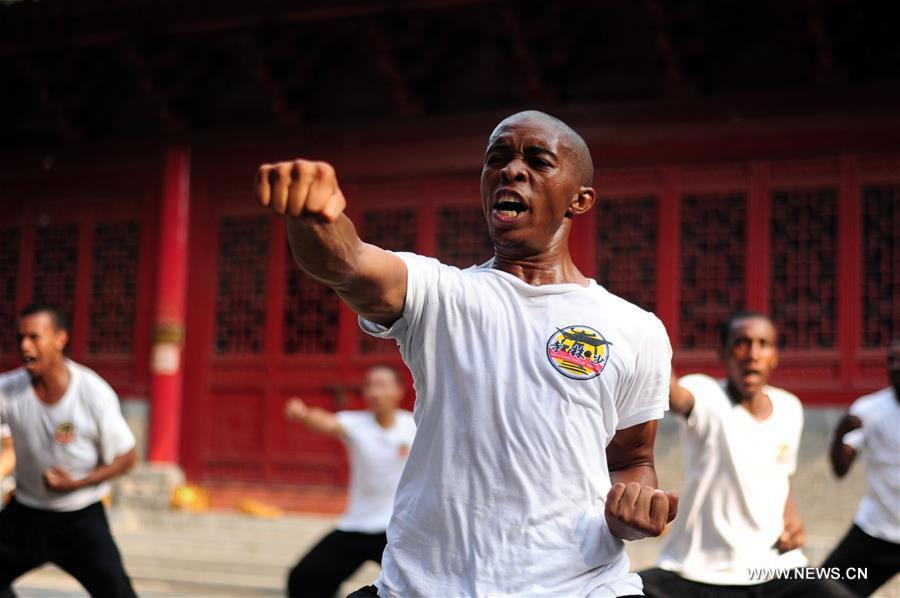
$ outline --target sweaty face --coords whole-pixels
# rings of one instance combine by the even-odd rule
[[[41,376],[49,371],[62,359],[63,353],[68,337],[64,330],[55,330],[52,317],[46,313],[36,313],[19,320],[17,338],[21,358],[26,369],[32,376]]]
[[[775,328],[768,319],[759,317],[750,317],[737,320],[733,323],[726,347],[722,351],[722,358],[726,368],[729,381],[732,387],[741,398],[748,399],[760,391],[768,382],[773,371],[777,365],[777,338]]]
[[[581,188],[575,153],[563,132],[551,122],[535,118],[512,117],[499,125],[490,138],[485,157],[481,180],[481,192],[484,211],[490,234],[496,247],[520,248],[523,255],[531,255],[545,250],[563,237],[565,217]]]
[[[391,370],[383,368],[374,368],[368,372],[363,383],[362,391],[363,397],[369,407],[377,413],[384,413],[396,409],[404,393],[404,389]]]

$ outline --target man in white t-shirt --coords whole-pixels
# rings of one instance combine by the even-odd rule
[[[416,429],[412,413],[398,408],[404,393],[404,387],[398,371],[389,366],[375,366],[366,373],[361,392],[369,409],[362,411],[342,411],[335,413],[316,407],[308,406],[296,397],[287,402],[285,412],[287,418],[301,423],[313,431],[341,440],[346,445],[350,463],[350,481],[348,506],[337,525],[337,529],[326,536],[291,570],[288,580],[288,594],[293,597],[332,598],[342,582],[367,560],[380,563],[387,540],[385,532],[391,517],[396,489],[414,439]]]
[[[646,595],[656,598],[723,596],[738,598],[824,597],[849,595],[839,586],[831,582],[771,578],[774,570],[788,571],[808,564],[799,548],[804,542],[803,524],[795,511],[789,477],[795,472],[803,418],[802,405],[795,395],[767,384],[778,362],[777,333],[769,317],[755,311],[740,311],[723,324],[720,333],[720,358],[728,372],[726,380],[717,380],[702,374],[692,374],[670,382],[670,408],[680,416],[687,476],[681,498],[680,515],[668,532],[656,569],[641,571]]]
[[[259,167],[257,200],[285,218],[295,261],[312,276],[333,288],[360,317],[368,333],[396,339],[415,382],[417,436],[398,489],[379,581],[353,596],[412,597],[468,596],[599,597],[641,595],[640,578],[631,572],[622,541],[658,535],[677,512],[677,496],[658,490],[652,455],[657,421],[666,411],[671,352],[664,327],[655,316],[609,293],[576,269],[567,244],[572,222],[594,205],[593,164],[585,141],[562,121],[543,113],[529,110],[504,119],[490,135],[481,174],[481,203],[495,250],[492,261],[463,271],[419,255],[391,253],[361,241],[344,212],[345,202],[330,164],[300,160]]]
[[[862,596],[869,596],[900,571],[900,339],[896,339],[889,345],[887,357],[888,372],[891,386],[857,399],[837,426],[831,448],[830,457],[834,472],[840,478],[848,472],[857,454],[861,455],[867,474],[868,492],[861,502],[851,528],[823,565],[827,568],[835,567],[844,572],[850,568],[865,568],[868,576],[845,575],[840,582]]]
[[[23,573],[50,561],[75,577],[92,596],[108,597],[135,596],[109,528],[101,499],[110,492],[109,480],[127,471],[136,461],[135,440],[121,413],[116,393],[99,375],[63,356],[68,337],[66,319],[56,307],[34,304],[22,310],[18,323],[18,343],[24,366],[0,375],[0,419],[9,425],[16,453],[16,491],[8,507],[0,513],[0,590],[12,595],[10,584]]]

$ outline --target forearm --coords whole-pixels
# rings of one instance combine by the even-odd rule
[[[11,447],[3,447],[0,451],[0,479],[4,478],[12,474],[15,468],[16,463],[15,454]]]
[[[658,487],[658,481],[653,462],[643,462],[641,463],[636,463],[620,469],[610,471],[610,480],[613,485],[618,483],[627,484],[634,482],[644,486]]]
[[[334,413],[318,407],[309,407],[306,411],[298,420],[300,423],[312,431],[336,437],[340,437],[343,433],[343,429]]]
[[[345,215],[341,215],[335,222],[322,222],[308,218],[285,218],[288,240],[296,263],[313,278],[337,290],[343,289],[352,284],[359,271],[358,260],[363,244],[356,232],[354,225]]]
[[[837,435],[833,438],[830,449],[830,459],[833,471],[838,478],[843,477],[849,470],[855,458],[855,450],[850,446],[843,443],[843,433],[839,436]]]
[[[370,321],[389,326],[400,317],[404,305],[406,289],[406,265],[400,258],[375,246],[365,243],[359,238],[351,221],[342,214],[333,224],[303,219],[286,219],[289,240],[296,263],[312,277],[332,288],[353,311]]]
[[[111,464],[101,464],[85,477],[78,480],[79,487],[83,487],[97,485],[113,478],[126,472],[133,467],[136,461],[136,451],[133,449],[128,452],[115,458]]]

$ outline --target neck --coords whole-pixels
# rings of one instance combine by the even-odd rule
[[[570,255],[567,242],[564,238],[561,242],[555,242],[547,249],[541,252],[523,257],[517,252],[512,252],[505,248],[495,245],[495,255],[493,263],[493,268],[510,274],[533,286],[538,286],[550,284],[574,283],[586,287],[590,282],[576,267]]]
[[[377,422],[380,426],[384,428],[388,428],[392,426],[395,420],[395,410],[391,410],[386,412],[375,412],[375,417]]]
[[[70,373],[64,361],[61,359],[56,363],[47,372],[41,375],[32,376],[32,386],[39,399],[43,402],[49,404],[53,404],[59,401],[63,396],[68,387],[70,380]]]
[[[732,402],[742,406],[750,412],[755,417],[759,419],[764,419],[770,415],[772,409],[771,402],[761,388],[754,393],[747,395],[740,394],[730,381],[727,386],[727,393]]]

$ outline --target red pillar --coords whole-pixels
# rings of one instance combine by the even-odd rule
[[[159,230],[153,341],[151,356],[149,460],[156,463],[177,464],[179,455],[182,393],[182,353],[185,325],[188,254],[189,186],[190,153],[186,148],[169,148],[164,155],[160,226]]]

